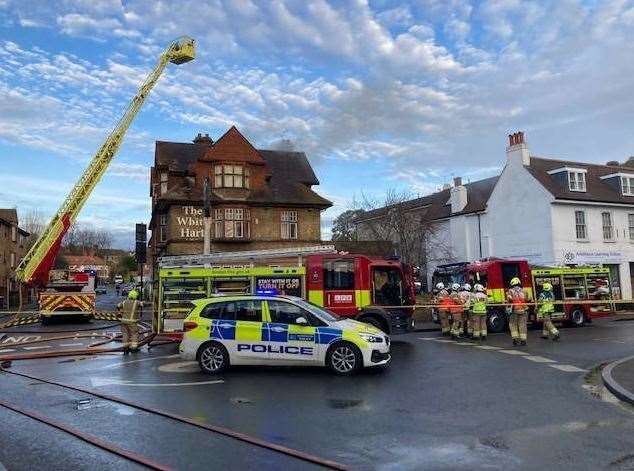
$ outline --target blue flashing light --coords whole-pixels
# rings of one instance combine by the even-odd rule
[[[278,295],[278,291],[275,289],[260,289],[256,290],[256,295],[269,296],[274,296]]]

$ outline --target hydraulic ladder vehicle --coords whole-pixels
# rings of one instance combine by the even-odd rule
[[[95,292],[71,276],[61,280],[48,280],[65,235],[76,219],[84,204],[103,175],[119,149],[127,131],[152,89],[158,81],[168,62],[175,64],[182,64],[195,59],[195,44],[192,38],[184,36],[171,43],[161,55],[157,64],[141,86],[119,121],[99,149],[84,172],[38,239],[18,265],[16,272],[17,281],[40,290],[38,301],[42,322],[54,315],[71,314],[92,317],[95,311]]]

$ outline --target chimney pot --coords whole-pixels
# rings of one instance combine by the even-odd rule
[[[454,177],[454,185],[455,187],[462,186],[462,178],[460,177]]]

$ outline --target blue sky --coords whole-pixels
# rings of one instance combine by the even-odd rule
[[[507,133],[524,129],[532,154],[592,162],[623,160],[634,152],[634,1],[417,0],[413,1],[230,1],[70,0],[58,1],[0,0],[0,207],[16,207],[23,213],[34,209],[51,216],[164,48],[174,38],[186,33],[198,41],[197,61],[177,67],[170,66],[131,128],[119,155],[80,215],[80,222],[112,230],[119,246],[130,246],[135,223],[149,220],[148,172],[156,140],[189,141],[200,131],[216,139],[233,123],[259,148],[273,148],[283,139],[290,139],[298,150],[306,151],[322,183],[318,191],[336,203],[323,217],[323,233],[328,236],[331,219],[365,194],[378,200],[389,189],[426,194],[458,175],[470,181],[495,174],[503,164]]]

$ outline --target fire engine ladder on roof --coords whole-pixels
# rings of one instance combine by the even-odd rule
[[[297,256],[301,265],[301,257],[311,255],[328,254],[337,253],[334,245],[320,245],[318,246],[311,246],[290,248],[270,249],[265,249],[250,251],[241,251],[203,254],[172,256],[165,256],[158,259],[159,267],[162,268],[206,266],[237,261],[250,261]]]
[[[41,235],[22,260],[16,270],[16,277],[19,281],[32,285],[44,286],[48,281],[48,276],[64,236],[77,217],[84,204],[103,175],[116,154],[128,129],[168,63],[180,64],[193,60],[195,56],[195,47],[193,38],[184,36],[172,42],[165,52],[161,54],[159,61],[140,88],[121,118],[92,159],[88,166]]]

